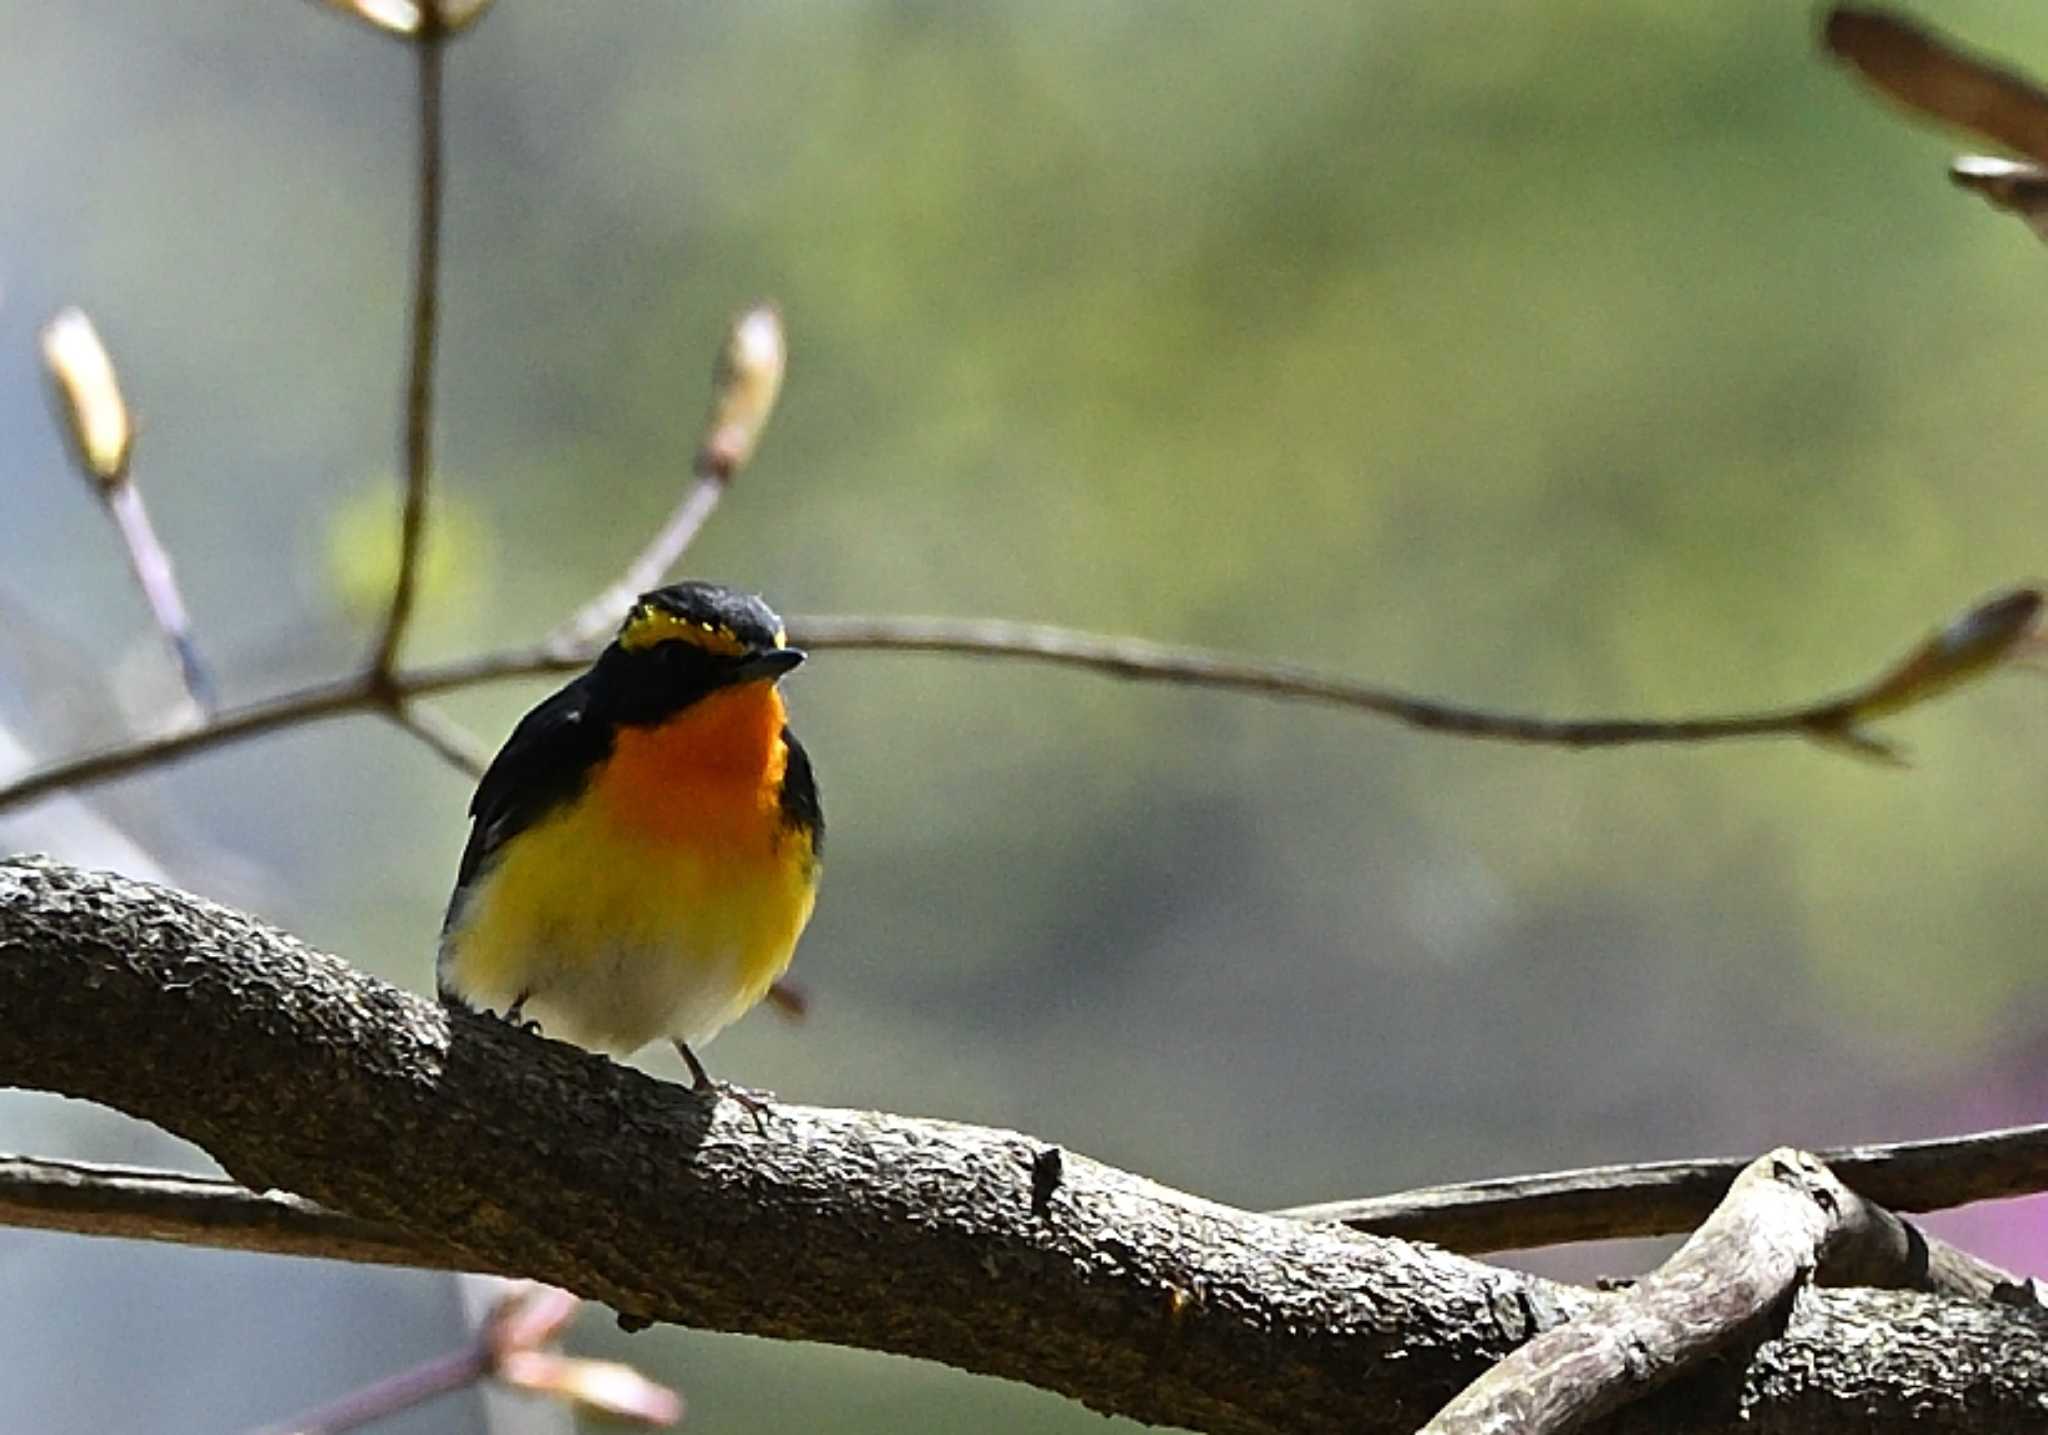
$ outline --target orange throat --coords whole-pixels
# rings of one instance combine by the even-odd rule
[[[782,828],[780,795],[788,754],[782,735],[787,713],[774,683],[760,680],[714,691],[656,726],[620,728],[613,751],[596,780],[594,795],[612,820],[639,837],[666,845],[714,845],[740,848],[775,847]]]

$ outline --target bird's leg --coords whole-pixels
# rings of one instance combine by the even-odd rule
[[[673,1042],[674,1047],[691,1072],[693,1080],[693,1090],[700,1092],[716,1092],[719,1086],[709,1075],[707,1070],[688,1044],[677,1037]]]
[[[522,991],[504,1015],[504,1021],[527,1034],[538,1035],[541,1031],[541,1024],[536,1020],[528,1020],[524,1018],[524,1007],[534,994],[529,988]]]
[[[745,1088],[714,1080],[689,1045],[680,1038],[674,1038],[671,1043],[692,1074],[692,1091],[713,1098],[726,1097],[745,1108],[753,1118],[758,1129],[765,1132],[765,1115],[772,1101],[771,1094],[751,1091]]]

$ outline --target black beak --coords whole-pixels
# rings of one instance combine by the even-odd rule
[[[787,647],[749,654],[741,659],[734,674],[736,682],[771,681],[778,679],[800,665],[807,656],[802,650]]]

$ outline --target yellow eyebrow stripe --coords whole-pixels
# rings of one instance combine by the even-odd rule
[[[666,641],[681,641],[708,652],[723,656],[741,656],[747,648],[729,628],[685,618],[653,605],[640,605],[631,612],[624,623],[618,640],[621,647],[628,651],[640,651]]]

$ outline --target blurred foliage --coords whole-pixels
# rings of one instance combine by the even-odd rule
[[[1949,190],[1944,137],[1913,128],[1816,56],[1809,12],[1761,0],[1697,7],[1562,0],[1522,11],[1422,3],[568,6],[502,1],[449,59],[450,206],[438,510],[477,588],[437,592],[421,650],[447,653],[537,634],[612,577],[680,494],[724,322],[757,296],[779,300],[792,335],[789,386],[759,455],[690,557],[691,572],[755,584],[787,611],[921,609],[1042,619],[1297,658],[1478,702],[1549,712],[1666,714],[1793,701],[1867,675],[1977,595],[2039,571],[2048,415],[2037,380],[2048,258],[2026,229]],[[1577,755],[1458,744],[1334,713],[968,661],[830,655],[792,690],[834,826],[822,906],[798,962],[818,1012],[802,1030],[757,1017],[718,1045],[718,1068],[793,1097],[1009,1123],[1228,1200],[1275,1205],[1530,1166],[1929,1133],[2035,1038],[2048,788],[2042,691],[2010,678],[1889,725],[1917,766],[1891,773],[1797,744]],[[411,141],[406,57],[312,7],[257,0],[156,7],[1,0],[0,127],[25,139],[0,155],[0,422],[18,459],[0,537],[11,585],[75,643],[112,645],[141,621],[51,429],[33,369],[33,328],[62,302],[85,302],[107,330],[143,425],[137,464],[210,648],[244,695],[334,668],[361,650],[321,565],[394,454]],[[214,840],[263,857],[297,929],[421,990],[461,831],[465,783],[367,720],[278,737],[147,780]],[[881,1361],[666,1333],[619,1346],[690,1392],[694,1428],[1092,1427],[1076,1408]],[[1941,7],[1944,28],[2048,70],[2048,14],[1982,0]],[[448,703],[494,739],[542,689],[526,685]],[[2048,1270],[2035,1236],[1995,1253]]]
[[[326,594],[350,620],[366,623],[383,616],[399,566],[400,485],[387,474],[378,484],[337,499],[324,520]],[[418,571],[422,606],[464,609],[473,607],[489,580],[486,574],[491,548],[488,528],[478,515],[473,502],[461,492],[440,498],[421,552]]]

